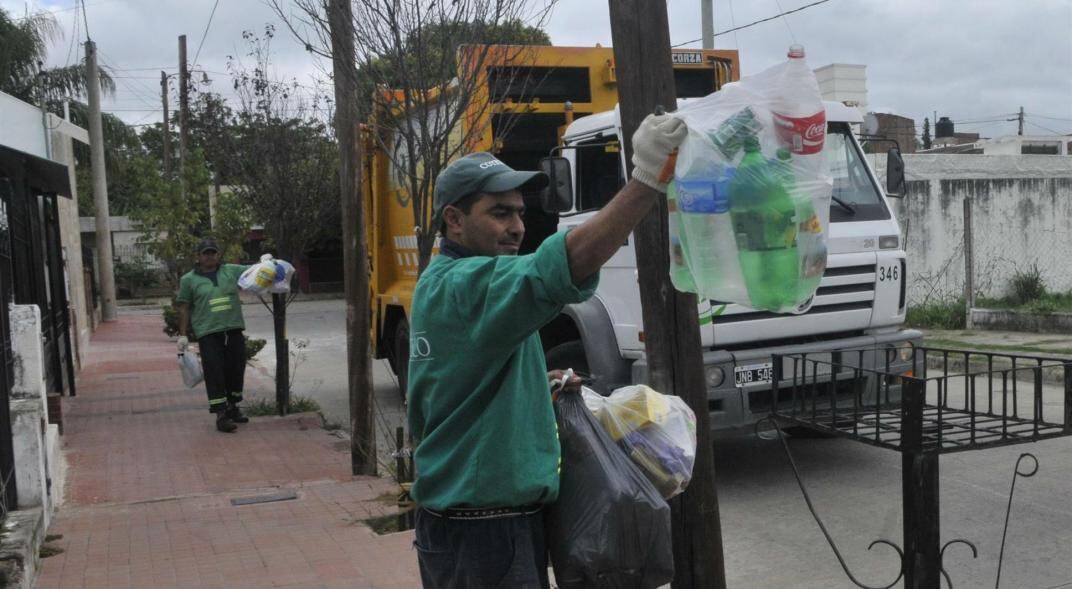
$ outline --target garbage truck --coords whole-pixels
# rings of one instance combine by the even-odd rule
[[[788,402],[789,388],[774,386],[773,356],[807,353],[812,358],[896,374],[910,372],[914,346],[922,342],[922,333],[905,328],[907,263],[900,227],[888,199],[903,196],[903,166],[896,148],[889,151],[886,182],[882,182],[869,163],[853,130],[863,119],[857,108],[826,101],[827,133],[825,148],[833,181],[827,266],[811,306],[797,314],[778,314],[710,300],[699,301],[698,310],[711,429],[729,433],[769,414],[773,403]],[[526,197],[526,233],[520,254],[532,251],[551,234],[583,223],[605,205],[627,181],[620,118],[615,103],[600,111],[579,117],[575,111],[552,133],[545,129],[542,144],[523,129],[513,144],[511,134],[482,149],[494,151],[501,160],[518,169],[541,168],[554,174],[555,180],[543,194]],[[630,238],[603,268],[597,293],[586,302],[568,306],[539,332],[549,368],[570,368],[588,376],[593,388],[601,392],[648,380],[636,255]],[[389,167],[373,145],[367,143],[365,188],[372,269],[373,345],[376,357],[389,359],[404,395],[409,358],[420,353],[420,342],[410,339],[408,313],[417,275],[416,239],[412,230],[412,214],[388,186]],[[673,57],[674,66],[690,65],[712,83],[685,85],[678,92],[680,101],[704,95],[738,78],[737,52],[698,53],[698,57]],[[613,69],[613,53],[607,48],[546,48],[544,58],[562,61],[558,49],[590,62],[583,98],[593,101],[597,85],[607,94],[598,100],[616,102],[616,90],[603,84]],[[553,121],[558,121],[579,103],[590,109],[594,102],[571,101],[568,85],[556,85],[559,102]],[[833,387],[852,386],[836,375],[812,375]],[[841,356],[844,349],[867,351]],[[550,103],[540,100],[539,107],[546,110]],[[771,398],[780,387],[783,398]]]

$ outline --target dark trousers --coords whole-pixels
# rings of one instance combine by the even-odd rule
[[[416,514],[415,541],[423,587],[429,589],[549,589],[543,512],[502,518],[458,520],[438,516],[418,507]]]
[[[228,404],[235,404],[242,400],[246,359],[245,348],[245,338],[242,330],[235,330],[215,333],[199,337],[197,341],[201,357],[205,386],[209,401],[209,410],[214,413],[225,411]]]

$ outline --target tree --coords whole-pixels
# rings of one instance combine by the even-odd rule
[[[535,8],[530,0],[481,0],[424,2],[420,0],[352,0],[359,79],[366,89],[374,88],[368,107],[368,137],[390,158],[400,199],[411,206],[417,237],[420,269],[427,267],[438,228],[433,226],[432,195],[434,180],[449,162],[469,151],[490,134],[492,145],[510,132],[516,113],[500,112],[497,124],[492,126],[492,106],[507,96],[521,97],[525,89],[535,85],[522,66],[532,62],[531,52],[522,45],[491,45],[508,42],[532,43],[549,41],[540,28],[556,1],[545,1]],[[331,40],[320,0],[296,0],[292,3],[307,17],[300,21],[291,17],[290,7],[284,10],[282,0],[271,0],[272,6],[309,51],[330,59]],[[488,83],[488,65],[502,63],[515,67],[494,67],[495,83]]]
[[[923,149],[930,149],[932,145],[932,142],[930,130],[930,125],[929,118],[925,118],[924,121],[922,135],[922,145]]]
[[[172,287],[177,288],[179,279],[196,261],[196,245],[199,239],[210,234],[208,230],[208,190],[210,178],[200,150],[193,148],[183,171],[187,190],[185,201],[178,178],[164,178],[159,161],[145,156],[133,158],[131,164],[135,170],[133,176],[139,180],[136,188],[143,197],[130,212],[131,219],[139,224],[142,234],[138,241],[145,244],[149,252],[164,263],[168,280]],[[215,231],[211,232],[221,249],[221,260],[234,260],[240,256],[242,242],[249,225],[248,208],[224,197],[223,213]]]
[[[254,59],[253,67],[247,68],[233,58],[229,66],[238,101],[226,133],[215,133],[230,140],[213,148],[217,174],[225,172],[239,197],[249,205],[279,256],[300,263],[300,257],[322,241],[339,235],[340,225],[338,166],[338,151],[329,123],[331,115],[330,100],[314,89],[311,96],[308,89],[297,83],[275,80],[270,77],[270,42],[274,35],[274,28],[269,25],[261,36],[246,31],[243,36],[251,46],[248,56]]]
[[[84,61],[74,65],[51,68],[43,67],[49,43],[62,39],[62,33],[54,17],[49,12],[38,12],[17,20],[12,18],[6,10],[0,7],[0,90],[32,104],[60,101],[66,97],[84,95],[86,90]],[[107,94],[115,94],[115,82],[103,67],[99,74],[102,91]]]

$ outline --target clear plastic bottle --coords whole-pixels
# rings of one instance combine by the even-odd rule
[[[796,206],[779,173],[763,156],[756,136],[748,136],[744,142],[744,155],[729,186],[730,215],[737,245],[740,265],[751,306],[757,309],[780,311],[791,309],[797,305],[799,290],[799,264],[796,240]]]

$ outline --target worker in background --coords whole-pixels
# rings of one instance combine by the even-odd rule
[[[176,302],[179,312],[179,327],[178,352],[183,353],[188,349],[190,328],[197,339],[210,411],[216,416],[216,430],[226,433],[235,433],[238,423],[247,423],[250,419],[242,414],[238,404],[242,401],[246,360],[244,323],[237,279],[249,266],[219,263],[219,249],[214,239],[202,239],[197,246],[198,258],[196,268],[182,276]]]

